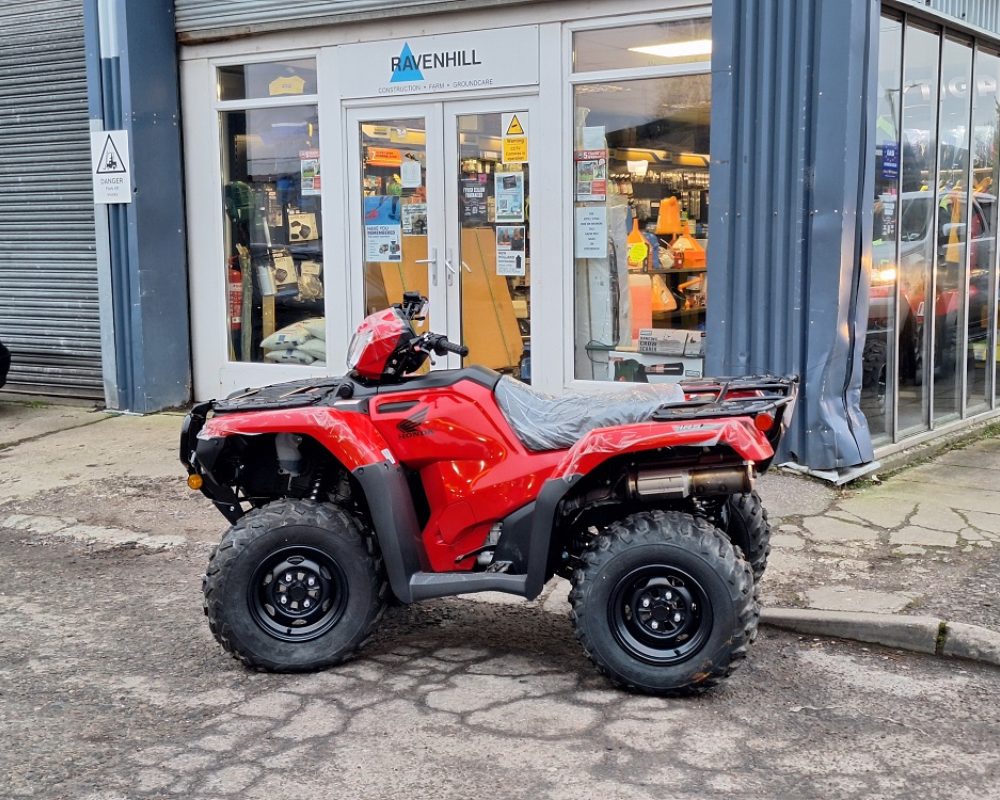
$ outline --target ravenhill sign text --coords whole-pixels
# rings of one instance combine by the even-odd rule
[[[369,97],[420,94],[538,85],[538,26],[425,36],[343,45],[335,48],[338,67],[354,76],[345,89],[345,97]]]
[[[412,54],[396,56],[391,59],[391,71],[395,73],[427,69],[446,68],[481,65],[483,62],[477,57],[477,53],[475,49],[469,51],[464,50],[447,52],[427,53],[416,55]]]

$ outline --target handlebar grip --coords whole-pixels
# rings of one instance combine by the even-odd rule
[[[440,348],[445,351],[454,353],[462,357],[468,356],[469,351],[468,347],[455,344],[447,340],[442,340],[439,344]]]
[[[454,343],[449,341],[442,336],[434,345],[434,349],[440,357],[447,353],[454,353],[463,357],[469,355],[469,348],[464,345]]]

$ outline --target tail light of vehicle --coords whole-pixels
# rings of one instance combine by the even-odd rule
[[[770,412],[762,412],[754,416],[754,425],[756,429],[764,433],[769,432],[773,427],[775,420],[774,414]]]

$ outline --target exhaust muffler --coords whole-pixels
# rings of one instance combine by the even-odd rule
[[[629,493],[633,498],[650,499],[682,499],[691,496],[727,495],[752,492],[754,481],[753,466],[750,461],[737,466],[707,468],[703,469],[681,470],[667,468],[651,469],[637,469],[629,474],[628,483]]]

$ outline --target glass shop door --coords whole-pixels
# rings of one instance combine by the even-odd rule
[[[402,301],[404,292],[417,291],[430,299],[426,321],[414,325],[418,333],[428,330],[445,333],[447,324],[444,261],[444,193],[440,104],[352,110],[347,115],[351,187],[349,204],[351,271],[355,309],[361,306],[354,325],[368,315]]]
[[[531,284],[530,186],[531,128],[535,98],[504,98],[492,100],[448,103],[444,105],[444,134],[447,232],[446,255],[449,336],[470,348],[465,364],[479,364],[530,382]],[[459,366],[461,359],[454,355],[450,365]]]
[[[471,348],[466,360],[453,355],[436,359],[435,368],[454,368],[477,363],[527,380],[530,376],[530,215],[529,190],[530,124],[533,98],[504,98],[493,101],[438,103],[350,110],[348,118],[352,181],[350,215],[352,274],[361,276],[361,290],[355,293],[364,315],[401,301],[404,291],[419,291],[430,299],[428,319],[417,331],[431,329]]]

